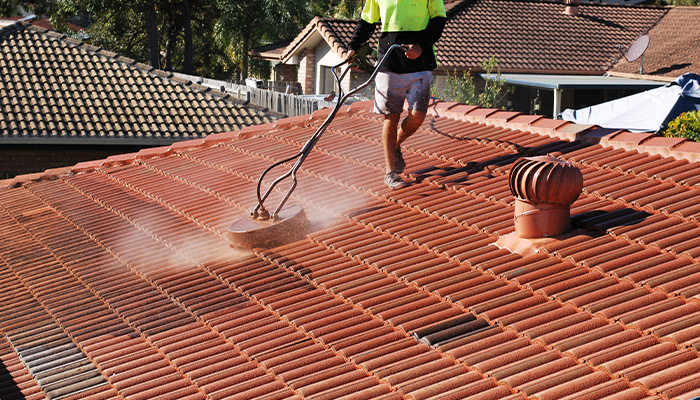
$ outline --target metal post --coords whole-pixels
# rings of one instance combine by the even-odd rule
[[[563,89],[555,88],[553,92],[554,92],[553,105],[553,119],[557,119],[557,118],[561,111],[561,104],[562,90]]]

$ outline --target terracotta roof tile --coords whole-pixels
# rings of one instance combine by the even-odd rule
[[[4,45],[4,56],[0,62],[2,77],[0,84],[0,107],[4,116],[0,125],[0,140],[16,142],[37,137],[68,142],[75,141],[115,139],[121,142],[131,140],[170,143],[177,140],[198,138],[213,133],[237,130],[249,125],[271,122],[276,118],[250,106],[245,106],[226,95],[175,77],[170,72],[160,71],[109,52],[23,22],[19,22],[0,30]]]
[[[408,188],[392,192],[382,185],[381,122],[366,103],[343,108],[298,173],[299,184],[291,200],[302,205],[314,225],[303,239],[273,249],[233,250],[227,240],[227,226],[237,218],[246,217],[255,201],[256,180],[263,169],[297,151],[323,121],[323,113],[187,142],[5,181],[0,189],[0,226],[13,240],[0,243],[0,283],[3,288],[0,353],[11,392],[45,399],[54,387],[45,385],[37,368],[79,360],[94,374],[79,388],[58,380],[54,390],[75,390],[73,397],[268,398],[437,398],[522,399],[527,398],[654,399],[687,398],[698,393],[700,337],[698,210],[692,200],[698,187],[689,180],[698,163],[669,147],[636,149],[626,134],[599,135],[593,127],[572,143],[566,124],[516,115],[452,119],[443,112],[460,107],[445,105],[439,115],[431,114],[417,135],[406,142]],[[549,153],[578,165],[584,174],[584,190],[571,209],[573,231],[528,247],[513,238],[514,198],[508,187],[508,172],[519,157]],[[33,344],[52,343],[49,352]],[[50,359],[28,357],[24,354],[46,354]],[[30,341],[20,347],[16,334]],[[275,191],[270,200],[279,201],[282,192]]]
[[[643,74],[645,75],[675,78],[685,73],[697,71],[698,58],[694,49],[698,44],[696,35],[690,30],[684,27],[693,26],[700,17],[698,10],[692,7],[674,7],[669,10],[667,15],[649,30],[648,34],[650,41],[649,45],[644,54],[644,63]],[[640,74],[640,61],[628,62],[623,58],[611,69],[613,73],[634,74]],[[668,55],[673,54],[674,60],[681,60],[684,62],[674,64],[669,62]]]

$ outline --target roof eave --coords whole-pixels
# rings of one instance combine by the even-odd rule
[[[325,41],[330,47],[332,51],[342,58],[346,54],[348,50],[343,43],[337,40],[332,29],[326,23],[327,20],[317,17],[315,17],[290,44],[280,58],[283,63],[288,63],[303,50],[309,47],[315,47],[321,41]]]

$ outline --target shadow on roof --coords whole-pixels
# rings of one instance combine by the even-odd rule
[[[677,70],[681,70],[691,66],[693,64],[691,63],[683,63],[679,64],[674,64],[670,66],[666,67],[660,68],[650,73],[653,74],[665,74],[670,73]]]
[[[5,365],[1,359],[0,361],[0,382],[2,382],[2,390],[0,390],[0,394],[9,398],[23,398],[21,390],[10,373]]]

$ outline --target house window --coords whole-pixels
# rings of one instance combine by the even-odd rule
[[[329,94],[333,91],[336,91],[335,84],[335,79],[331,71],[330,67],[325,66],[321,66],[320,70],[321,74],[321,84],[319,90],[319,94]]]

